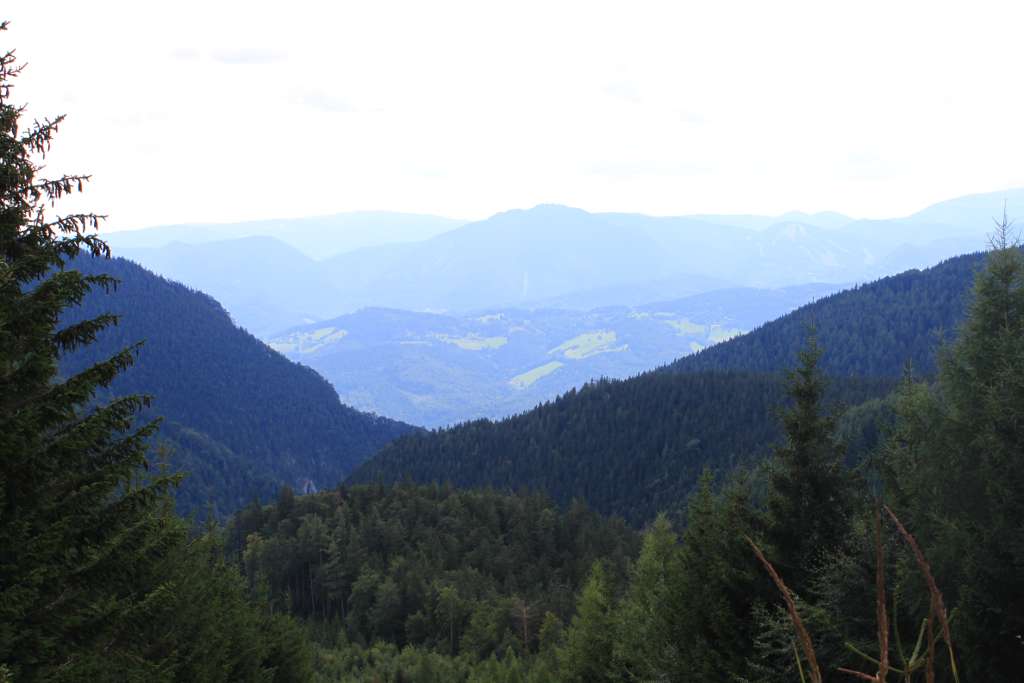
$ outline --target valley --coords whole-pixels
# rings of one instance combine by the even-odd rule
[[[15,3],[0,20],[0,41],[12,25],[27,49],[0,48],[0,683],[472,683],[799,682],[948,683],[1016,680],[1024,666],[1024,328],[1024,186],[1013,153],[1020,134],[1013,8],[679,4],[307,3],[273,7],[213,1],[179,6]]]

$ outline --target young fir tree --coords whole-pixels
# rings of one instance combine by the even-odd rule
[[[823,375],[820,365],[823,350],[817,341],[817,327],[812,316],[811,324],[805,325],[808,335],[807,346],[796,353],[797,367],[783,369],[785,393],[793,402],[792,407],[775,409],[774,413],[783,430],[785,441],[782,446],[773,446],[774,462],[770,463],[768,473],[769,489],[767,507],[771,515],[767,538],[773,546],[773,560],[778,562],[788,585],[799,593],[805,588],[808,572],[822,563],[826,553],[837,548],[850,527],[857,493],[862,486],[859,474],[844,468],[845,444],[835,442],[835,431],[845,411],[844,405],[829,405],[824,398],[832,380]]]
[[[579,600],[577,613],[572,619],[570,627],[566,630],[564,647],[557,651],[559,681],[563,683],[599,683],[615,681],[622,677],[612,659],[614,640],[614,615],[616,608],[616,600],[603,564],[600,560],[594,564]]]
[[[985,267],[977,275],[955,340],[937,350],[939,377],[935,389],[906,379],[899,390],[896,426],[890,430],[880,462],[887,500],[918,541],[948,604],[957,610],[952,632],[965,680],[1015,680],[1024,666],[1024,651],[1019,638],[1024,632],[1024,263],[1005,215],[993,238]],[[903,581],[920,599],[923,612],[915,616],[927,616],[926,589],[909,566]]]
[[[704,470],[698,495],[690,504],[687,525],[678,548],[668,520],[661,515],[645,536],[642,552],[633,569],[630,586],[616,616],[615,660],[632,680],[733,680],[746,666],[746,661],[753,653],[756,625],[753,618],[755,605],[777,600],[746,538],[761,526],[763,515],[751,507],[744,471],[731,479],[718,496],[712,489],[713,478],[709,470]]]

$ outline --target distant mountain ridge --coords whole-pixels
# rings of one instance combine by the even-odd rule
[[[463,313],[500,306],[559,305],[581,308],[621,305],[634,306],[721,287],[740,286],[773,289],[811,282],[866,282],[910,269],[932,266],[939,260],[983,248],[988,222],[981,221],[970,229],[944,224],[912,223],[905,220],[855,221],[831,230],[803,221],[787,220],[754,229],[684,217],[657,218],[638,214],[592,214],[570,207],[543,205],[527,210],[513,210],[436,234],[424,241],[364,246],[318,261],[267,235],[193,245],[175,243],[149,248],[116,247],[116,251],[169,276],[216,295],[243,326],[262,336],[306,322],[330,318],[368,306]],[[838,226],[841,215],[825,212],[811,217]]]
[[[197,223],[157,226],[135,230],[126,230],[103,233],[103,239],[114,248],[146,248],[161,247],[176,241],[195,244],[258,236],[276,238],[316,260],[361,248],[393,243],[419,242],[465,224],[469,221],[422,214],[413,214],[382,211],[356,211],[323,216],[283,219],[273,219],[228,223]]]

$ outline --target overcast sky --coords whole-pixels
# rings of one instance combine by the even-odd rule
[[[13,23],[0,42],[28,64],[13,93],[14,102],[29,102],[29,116],[69,115],[48,158],[49,172],[85,172],[95,176],[78,207],[109,214],[108,230],[193,221],[229,221],[380,209],[479,219],[499,211],[553,201],[594,211],[633,211],[656,215],[837,210],[856,217],[898,217],[953,196],[1024,186],[1024,116],[1020,35],[1024,3],[858,2],[440,2],[223,1],[127,2],[50,0],[7,4],[2,15]]]

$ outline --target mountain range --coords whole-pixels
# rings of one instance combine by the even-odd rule
[[[891,249],[855,235],[789,222],[759,232],[680,219],[656,219],[638,215],[594,215],[567,207],[543,206],[527,211],[506,212],[479,223],[469,224],[419,243],[368,247],[316,261],[274,238],[257,236],[193,245],[173,243],[157,248],[119,248],[117,253],[172,278],[208,292],[220,300],[242,326],[263,337],[293,325],[321,320],[370,306],[426,311],[465,313],[501,306],[534,306],[579,301],[593,308],[612,304],[633,305],[732,286],[776,288],[811,282],[863,282],[984,247],[981,234],[916,245],[907,242]],[[666,282],[675,286],[662,292]]]
[[[811,301],[882,278],[983,249],[991,217],[1022,203],[1024,191],[1016,190],[944,201],[905,218],[859,221],[835,212],[808,214],[660,217],[618,213],[593,214],[557,204],[504,212],[476,222],[382,212],[359,212],[316,218],[219,225],[166,226],[112,235],[115,252],[215,297],[239,325],[327,378],[348,405],[433,428],[481,417],[498,418],[525,410],[596,377],[625,378],[679,359],[753,329]],[[779,357],[755,367],[777,370]]]

